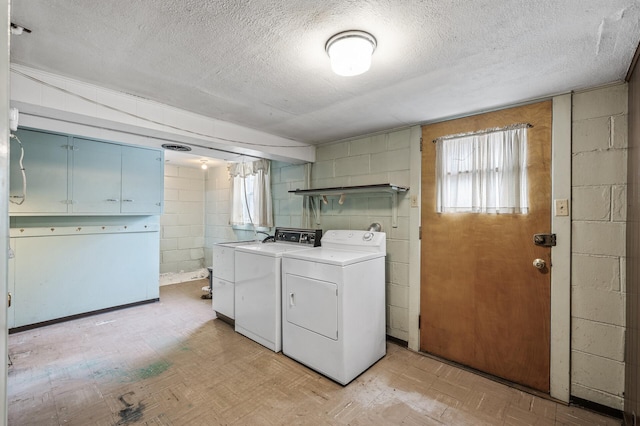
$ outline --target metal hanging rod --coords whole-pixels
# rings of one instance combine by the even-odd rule
[[[448,135],[437,138],[431,142],[436,143],[439,141],[444,141],[459,138],[473,136],[481,135],[503,131],[514,130],[522,128],[531,128],[534,126],[529,123],[517,123],[502,127],[489,128],[477,131],[471,132]]]

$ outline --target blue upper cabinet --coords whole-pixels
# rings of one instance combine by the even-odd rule
[[[163,199],[164,195],[163,186],[163,152],[136,147],[122,146],[122,196],[121,213],[126,214],[143,214],[147,213],[158,214],[162,213]]]
[[[65,215],[154,215],[162,214],[163,200],[163,151],[155,149],[127,146],[115,143],[33,130],[20,129],[16,133],[22,142],[25,152],[23,164],[26,170],[27,182],[27,197],[23,205],[11,204],[9,214],[24,216]],[[19,201],[22,193],[22,178],[19,164],[20,146],[16,141],[11,144],[11,182],[10,195],[14,201]]]
[[[121,145],[97,142],[92,140],[73,138],[72,196],[71,210],[75,214],[94,214],[98,213],[113,214],[120,214],[121,182]]]
[[[68,156],[71,140],[70,136],[22,129],[14,133],[22,143],[24,151],[23,164],[27,181],[26,198],[22,201],[23,191],[23,178],[20,163],[22,153],[20,143],[15,139],[11,139],[10,146],[10,213],[15,214],[67,214],[70,199],[68,192]]]

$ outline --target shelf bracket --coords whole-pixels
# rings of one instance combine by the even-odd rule
[[[321,208],[320,201],[321,197],[320,196],[316,196],[316,202],[314,203],[316,208],[315,209],[315,221],[316,225],[321,225],[320,216]]]
[[[397,229],[398,225],[398,196],[397,192],[391,192],[390,195],[391,195],[392,209],[392,227]]]

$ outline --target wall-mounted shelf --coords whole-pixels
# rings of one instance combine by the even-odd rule
[[[388,194],[392,199],[392,227],[397,227],[397,196],[399,192],[406,192],[410,188],[392,184],[374,184],[372,185],[349,186],[291,190],[287,192],[298,195],[319,197],[326,205],[328,196],[340,196],[339,204],[343,203],[346,196],[352,194],[379,193]],[[319,222],[320,209],[316,210],[316,221]]]

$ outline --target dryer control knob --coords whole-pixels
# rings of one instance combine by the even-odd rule
[[[365,233],[364,233],[362,238],[364,242],[365,241],[371,241],[373,238],[374,234],[371,232],[367,232]]]

